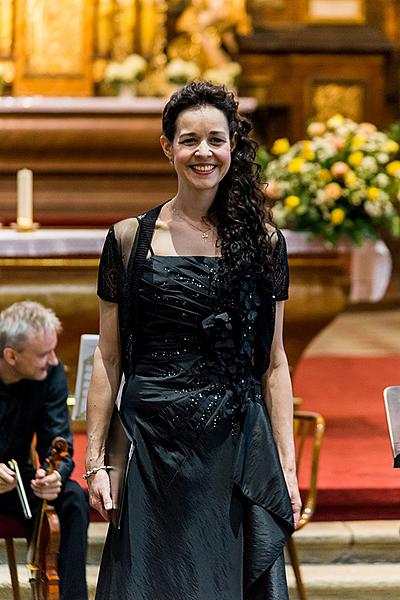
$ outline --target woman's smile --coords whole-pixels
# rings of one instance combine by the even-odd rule
[[[210,174],[212,172],[216,169],[216,165],[208,164],[197,164],[193,165],[190,165],[190,168],[195,172],[202,176]]]

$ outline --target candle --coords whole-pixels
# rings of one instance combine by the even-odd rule
[[[20,169],[17,173],[17,226],[26,227],[32,226],[33,220],[33,204],[32,171],[28,169]]]

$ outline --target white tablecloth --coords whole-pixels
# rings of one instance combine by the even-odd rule
[[[107,229],[59,229],[43,228],[30,232],[18,232],[9,228],[2,228],[0,231],[0,257],[53,257],[67,255],[81,255],[81,254],[98,256],[101,252],[107,231]]]
[[[97,113],[116,114],[120,113],[129,114],[154,114],[161,115],[168,98],[146,97],[63,97],[57,97],[34,95],[36,96],[6,96],[0,97],[0,114],[15,113],[27,114],[31,113],[52,114],[90,114]],[[256,98],[252,97],[238,97],[240,110],[245,113],[255,112],[258,104]]]
[[[350,273],[351,279],[350,296],[350,303],[367,302],[376,302],[383,298],[390,281],[392,266],[391,254],[385,243],[381,240],[373,241],[367,240],[360,246],[353,246],[350,242],[337,244],[334,250],[343,253],[351,253],[351,264]],[[320,240],[309,240],[308,232],[296,232],[284,230],[289,255],[296,253],[317,254],[328,250],[323,245]]]

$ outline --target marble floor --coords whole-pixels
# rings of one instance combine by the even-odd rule
[[[400,308],[394,309],[363,311],[349,311],[341,314],[319,334],[314,339],[307,348],[304,356],[338,355],[351,356],[375,356],[400,355]]]

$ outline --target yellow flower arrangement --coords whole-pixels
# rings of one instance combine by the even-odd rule
[[[285,207],[289,209],[290,210],[294,209],[301,204],[301,200],[299,197],[294,195],[291,195],[286,197],[284,201]]]
[[[400,161],[396,160],[391,162],[387,165],[386,170],[389,175],[394,177],[399,176],[400,172]]]
[[[271,149],[272,154],[277,155],[285,154],[290,148],[290,144],[288,139],[286,138],[280,138],[276,140],[275,141]]]
[[[271,199],[275,201],[274,216],[278,225],[296,230],[308,231],[315,236],[322,236],[328,244],[333,244],[343,235],[356,243],[378,237],[383,227],[390,226],[393,234],[400,235],[399,201],[400,197],[400,161],[397,157],[400,145],[386,133],[379,131],[373,123],[357,123],[338,114],[330,118],[326,123],[314,121],[307,126],[307,133],[310,139],[301,140],[291,146],[287,138],[276,139],[269,153],[265,153],[264,160],[265,177],[269,185]]]

